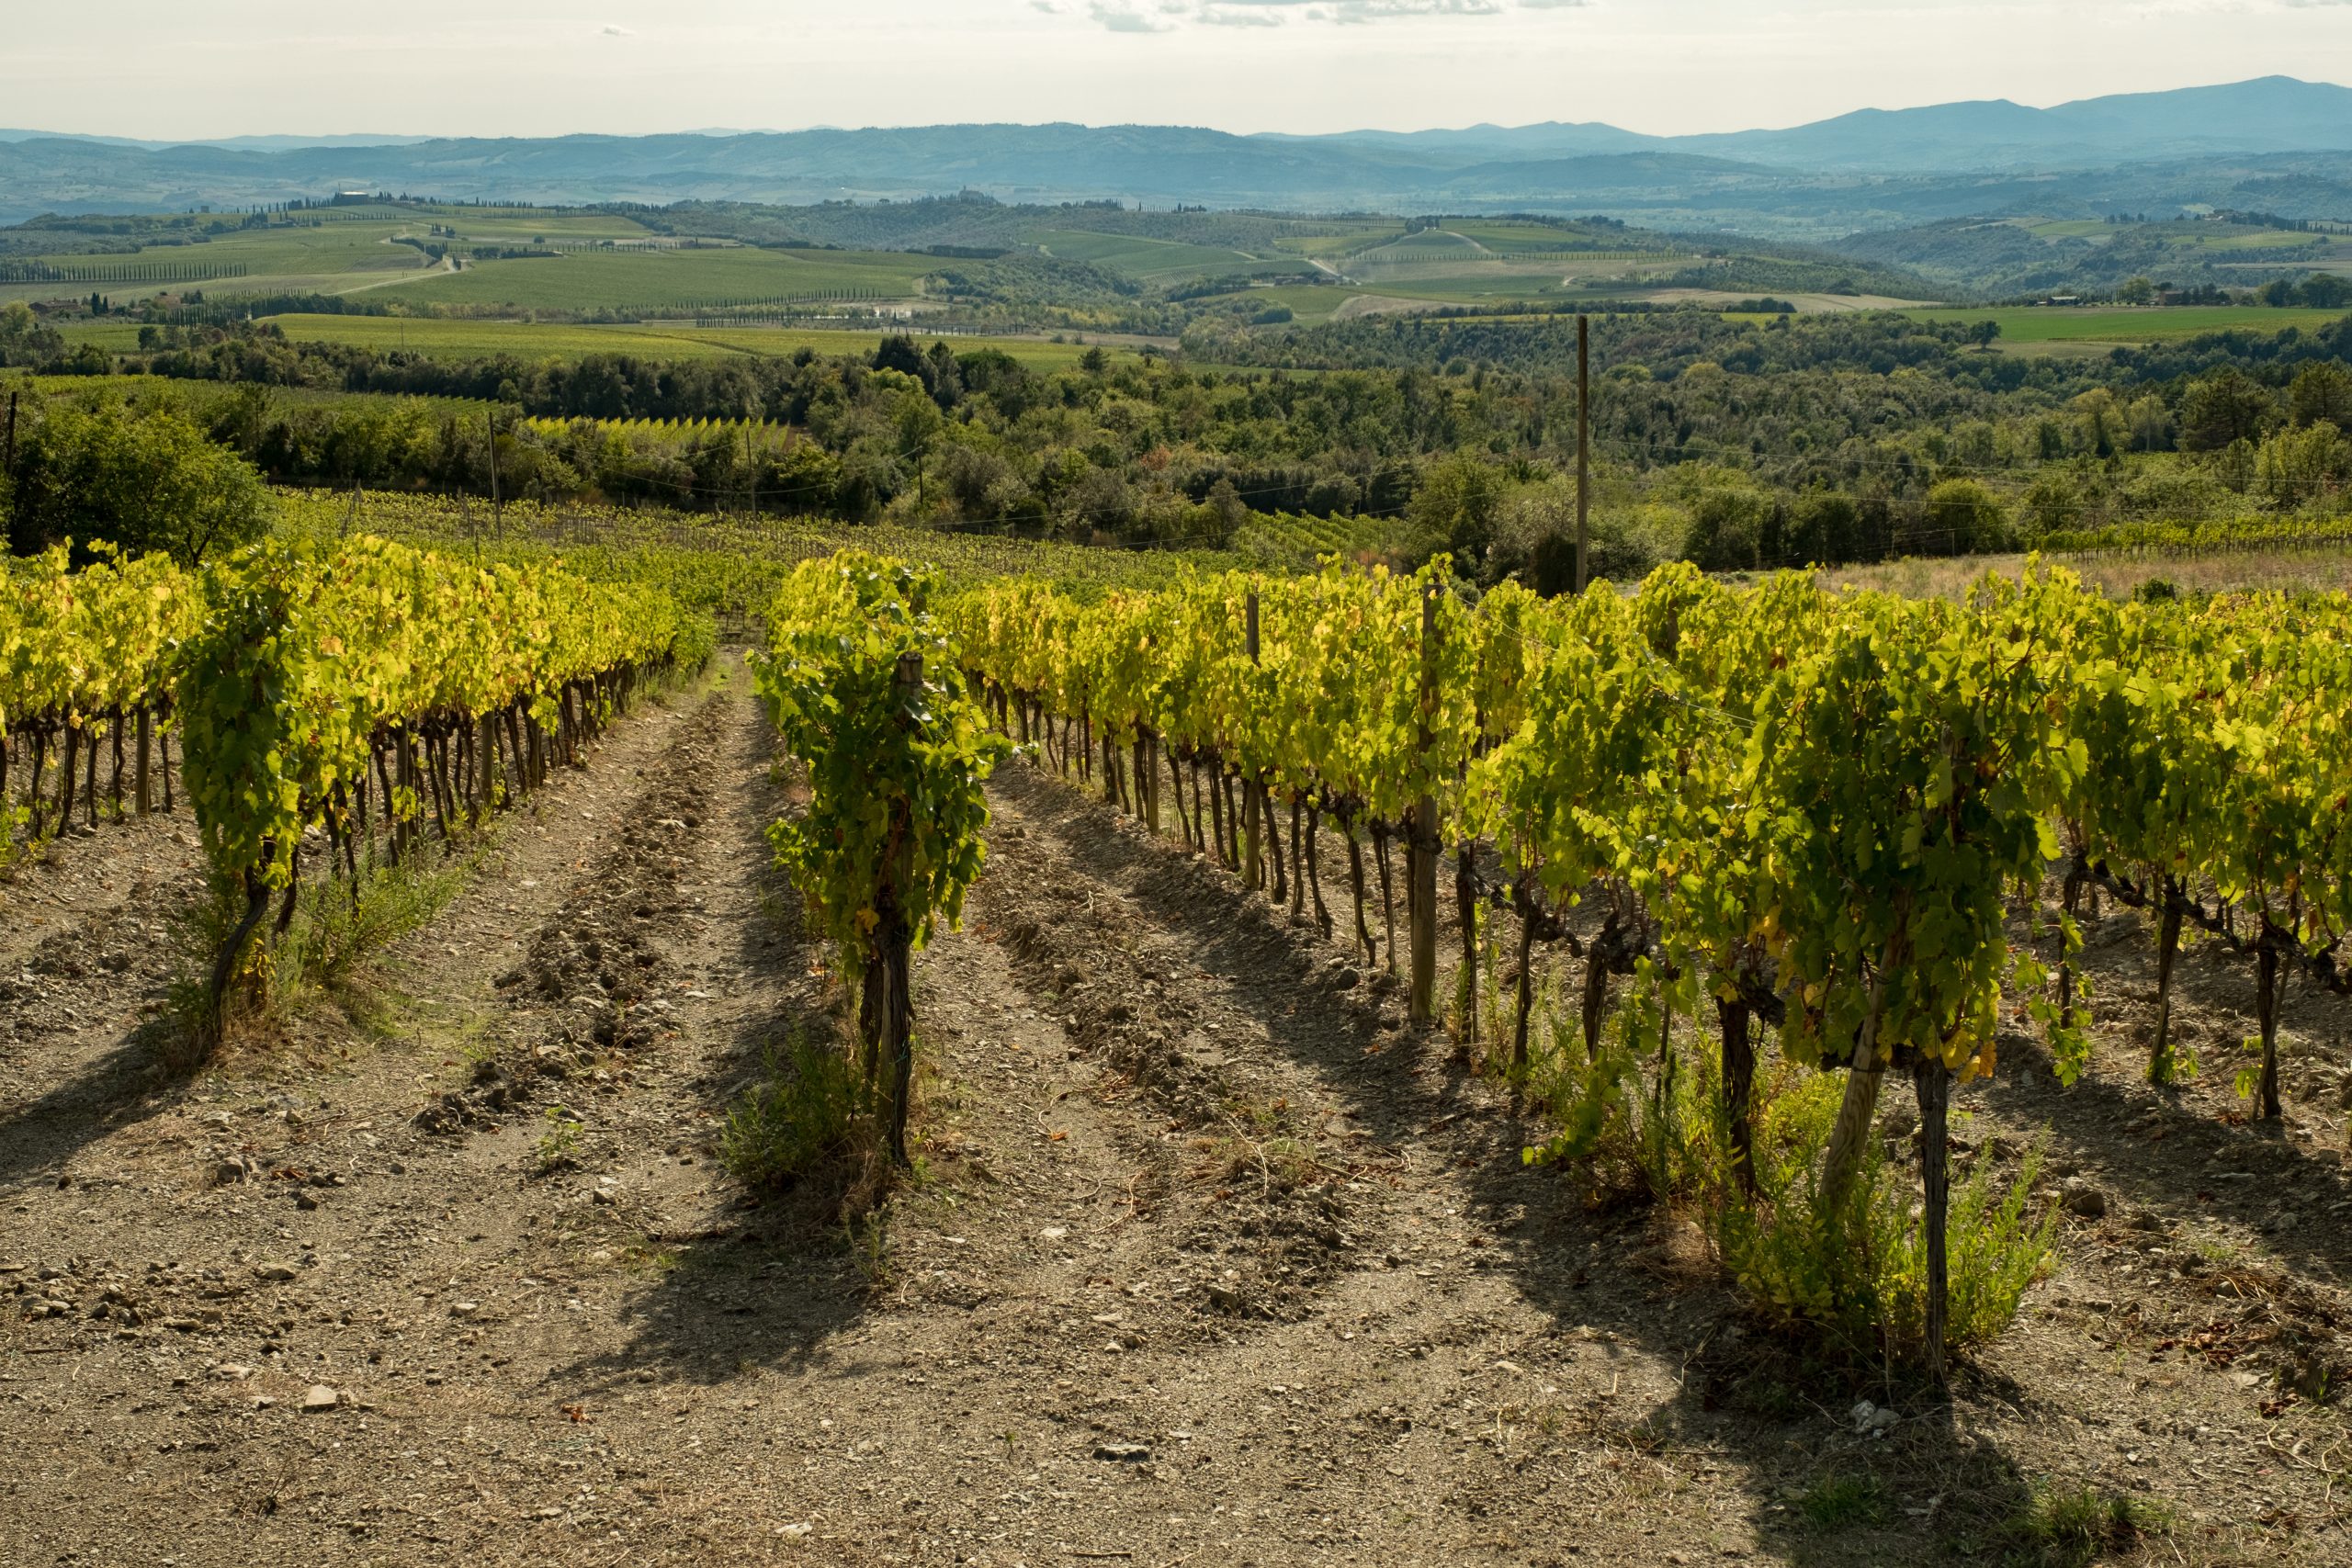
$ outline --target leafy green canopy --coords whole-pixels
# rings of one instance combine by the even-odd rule
[[[343,810],[347,789],[364,781],[375,748],[395,728],[466,722],[519,704],[548,725],[567,685],[707,649],[707,636],[662,590],[628,584],[586,582],[555,567],[478,566],[362,535],[321,551],[272,543],[252,547],[209,572],[204,620],[180,661],[175,703],[184,735],[184,772],[208,855],[221,874],[286,886],[303,829]],[[406,816],[418,807],[405,789],[387,807]]]
[[[87,407],[55,402],[20,431],[14,484],[2,488],[10,547],[25,555],[76,538],[103,538],[130,552],[164,552],[191,569],[221,551],[257,537],[268,522],[268,494],[252,465],[213,442],[191,422],[166,409],[132,410],[101,400]]]
[[[947,640],[928,607],[937,583],[933,572],[861,552],[846,551],[795,568],[771,610],[771,646],[755,666],[755,681],[786,748],[808,766],[810,799],[806,814],[773,824],[770,839],[808,905],[812,920],[838,948],[851,975],[860,974],[881,937],[902,933],[921,947],[938,919],[957,921],[965,892],[981,870],[987,810],[982,783],[1011,746],[988,729],[968,698]]]

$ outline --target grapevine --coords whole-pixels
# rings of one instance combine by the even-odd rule
[[[938,586],[934,575],[884,558],[846,552],[796,568],[771,611],[770,646],[754,676],[785,746],[808,770],[810,800],[806,814],[775,822],[770,832],[779,861],[808,901],[812,922],[837,948],[846,977],[858,986],[865,1073],[870,1089],[888,1068],[883,1102],[888,1145],[898,1164],[908,1163],[905,1134],[914,1044],[909,977],[910,953],[925,943],[937,921],[957,922],[964,895],[981,869],[987,809],[981,784],[1011,746],[988,729],[968,698],[929,604]]]
[[[363,535],[323,552],[270,543],[250,547],[209,574],[204,620],[180,663],[175,704],[186,737],[184,771],[205,850],[218,881],[244,905],[212,968],[210,1030],[218,1032],[230,987],[272,893],[280,895],[279,932],[290,922],[309,830],[324,831],[328,874],[359,875],[359,850],[382,828],[393,861],[419,847],[428,813],[445,842],[482,820],[496,805],[543,782],[551,765],[576,761],[580,745],[652,674],[707,654],[709,642],[660,590],[584,582],[556,568],[477,567]]]

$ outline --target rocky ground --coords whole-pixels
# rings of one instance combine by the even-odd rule
[[[1693,1228],[1651,1208],[1591,1204],[1581,1183],[1519,1157],[1542,1134],[1388,994],[1221,873],[1023,763],[999,776],[989,866],[966,923],[918,958],[921,1180],[864,1221],[833,1224],[831,1191],[752,1205],[713,1160],[726,1106],[794,1036],[830,1038],[835,1000],[760,832],[785,804],[739,666],[620,721],[588,761],[510,817],[453,903],[381,957],[355,1022],[327,1001],[190,1081],[154,1068],[179,916],[200,875],[185,814],[71,839],[0,896],[0,1564],[830,1563],[1209,1564],[2005,1561],[2038,1488],[2088,1486],[2144,1504],[2148,1562],[2340,1562],[2352,1554],[2333,1490],[2348,1459],[2332,1394],[2346,1365],[2343,1008],[2291,997],[2288,1125],[2249,1125],[2229,1084],[2252,1004],[2243,966],[2209,948],[2185,959],[2185,1020],[2205,1074],[2165,1095],[2138,1083],[2150,955],[2136,916],[2096,921],[2088,961],[2102,993],[2098,1069],[2069,1090],[2021,1041],[1993,1082],[1964,1092],[1964,1141],[2050,1139],[2052,1180],[2067,1183],[2062,1265],[1943,1403],[1864,1374],[1810,1372],[1742,1322]]]

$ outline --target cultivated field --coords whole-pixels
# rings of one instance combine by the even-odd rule
[[[199,875],[184,813],[65,844],[15,883],[0,1065],[8,1282],[64,1314],[0,1324],[13,1441],[0,1457],[0,1531],[28,1561],[119,1561],[163,1540],[181,1565],[610,1561],[653,1563],[1525,1562],[1879,1563],[1941,1551],[1992,1562],[2039,1496],[2085,1483],[2154,1500],[2169,1522],[2154,1561],[2282,1564],[2341,1562],[2324,1417],[2265,1418],[2261,1382],[2218,1354],[2150,1359],[2160,1324],[2314,1323],[2347,1265],[2324,1216],[2345,1190],[2330,1112],[2299,1106],[2278,1141],[2224,1124],[2225,1089],[2170,1100],[2132,1087],[2133,1007],[2113,1017],[2095,1087],[2063,1095],[2029,1056],[1968,1097],[1974,1138],[2054,1133],[2060,1160],[2113,1195],[2104,1217],[2069,1219],[2063,1264],[1954,1406],[1895,1404],[1891,1427],[1858,1429],[1849,1407],[1887,1398],[1876,1382],[1799,1382],[1765,1408],[1697,1236],[1658,1213],[1588,1209],[1576,1184],[1518,1158],[1536,1129],[1385,997],[1329,988],[1346,959],[1207,866],[1020,763],[991,787],[990,861],[967,924],[919,957],[926,1025],[920,1182],[872,1224],[845,1232],[739,1202],[714,1156],[725,1105],[779,1041],[831,1028],[822,965],[761,835],[781,809],[766,730],[735,665],[628,718],[468,863],[456,897],[382,959],[346,1023],[332,1006],[188,1085],[150,1077],[143,1043],[175,972],[169,935]],[[566,1055],[573,991],[621,932],[648,1041],[492,1103],[478,1066]],[[2092,927],[2091,973],[2118,997],[2144,989],[2145,933],[2126,915]],[[2234,986],[2201,958],[2189,986],[2195,1028],[2230,1035]],[[2325,1004],[2294,1003],[2287,1027],[2317,1050],[2343,1022]],[[2191,1278],[2164,1257],[2223,1259]]]
[[[2176,341],[2228,329],[2271,334],[2291,326],[2308,331],[2343,318],[2343,310],[2250,306],[2158,307],[2100,306],[2097,307],[2008,307],[1974,310],[1921,306],[1908,312],[1922,319],[1972,323],[1990,320],[2000,325],[1998,346],[2033,353],[2084,344],[2102,346]]]
[[[65,281],[0,282],[0,300],[50,299],[71,290],[95,288],[121,304],[161,291],[204,288],[215,294],[363,293],[415,303],[533,310],[676,310],[741,300],[823,303],[916,298],[935,258],[896,253],[758,250],[726,242],[659,235],[628,219],[607,214],[492,209],[355,206],[316,209],[266,228],[226,230],[198,244],[152,245],[133,254],[54,254],[36,258]],[[122,269],[151,265],[209,267],[225,275],[196,284],[105,281]],[[476,250],[545,253],[476,260]],[[447,253],[438,261],[427,253],[430,245]]]
[[[266,319],[294,339],[360,345],[379,351],[402,351],[451,360],[503,354],[531,359],[574,359],[587,355],[625,353],[659,359],[719,358],[737,355],[788,356],[805,348],[820,355],[871,354],[885,333],[883,329],[868,332],[752,325],[702,328],[681,323],[578,324],[484,319],[287,314]],[[999,350],[1036,369],[1050,370],[1074,366],[1091,344],[1031,336],[953,334],[939,339],[910,322],[924,348],[940,340],[960,354],[985,347]],[[1134,345],[1112,341],[1103,346],[1114,358],[1135,356]]]

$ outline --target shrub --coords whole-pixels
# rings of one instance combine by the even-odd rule
[[[2264,442],[2256,453],[2255,489],[2267,502],[2287,511],[2343,486],[2352,476],[2352,444],[2333,423],[2314,423],[2300,429],[2282,431]]]
[[[1844,1090],[1842,1074],[1805,1074],[1782,1093],[1758,1097],[1755,1142],[1758,1195],[1754,1204],[1726,1203],[1718,1214],[1717,1243],[1726,1266],[1750,1302],[1780,1328],[1828,1337],[1854,1355],[1911,1358],[1922,1348],[1926,1299],[1926,1236],[1915,1215],[1912,1182],[1893,1171],[1878,1139],[1868,1142],[1863,1170],[1841,1211],[1829,1211],[1820,1191],[1818,1171]],[[1989,1163],[1980,1157],[1957,1175],[1948,1217],[1948,1342],[1961,1348],[1988,1341],[2012,1322],[2024,1292],[2049,1266],[2056,1222],[2054,1206],[2033,1213],[2030,1195],[2041,1157],[2036,1148],[2006,1190],[1997,1188]]]
[[[435,917],[465,887],[467,863],[416,858],[396,864],[363,858],[357,881],[311,875],[299,882],[285,929],[246,947],[241,973],[243,983],[232,987],[226,1021],[232,1033],[244,1031],[265,1037],[322,999],[333,1002],[353,1024],[380,1030],[388,1025],[384,994],[369,975],[366,961]],[[161,1055],[168,1070],[184,1073],[202,1066],[207,1053],[210,963],[243,916],[244,898],[233,883],[217,877],[175,919],[176,969],[168,998],[175,1028],[161,1037]],[[272,920],[284,905],[273,899]]]
[[[764,1081],[742,1096],[730,1111],[718,1144],[719,1158],[735,1179],[755,1190],[784,1190],[852,1145],[872,1097],[843,1053],[797,1033],[782,1049],[770,1048],[764,1058]]]
[[[1580,1008],[1549,998],[1531,1025],[1530,1096],[1546,1107],[1562,1130],[1538,1158],[1573,1158],[1589,1164],[1602,1190],[1663,1199],[1697,1195],[1710,1187],[1724,1164],[1724,1144],[1712,1110],[1717,1102],[1715,1052],[1692,1046],[1688,1015],[1679,1013],[1669,1022],[1657,977],[1643,959],[1601,1032],[1598,1051],[1587,1055]]]
[[[1693,508],[1681,556],[1706,571],[1752,570],[1760,566],[1764,537],[1771,511],[1771,498],[1761,491],[1719,487],[1702,491]]]
[[[1883,549],[1870,549],[1864,539],[1862,512],[1850,496],[1836,493],[1814,493],[1802,498],[1795,508],[1788,542],[1791,564],[1834,565],[1854,560],[1872,558]]]
[[[129,410],[95,399],[86,406],[57,404],[28,423],[22,438],[7,521],[12,549],[28,554],[65,540],[107,540],[130,552],[166,551],[187,567],[257,536],[267,523],[268,500],[259,474],[243,459],[215,445],[196,426],[169,409]]]
[[[2010,542],[2007,511],[1993,491],[1979,480],[1953,478],[1936,484],[1928,493],[1923,523],[1926,533],[1926,553],[1964,555],[2002,548]]]

